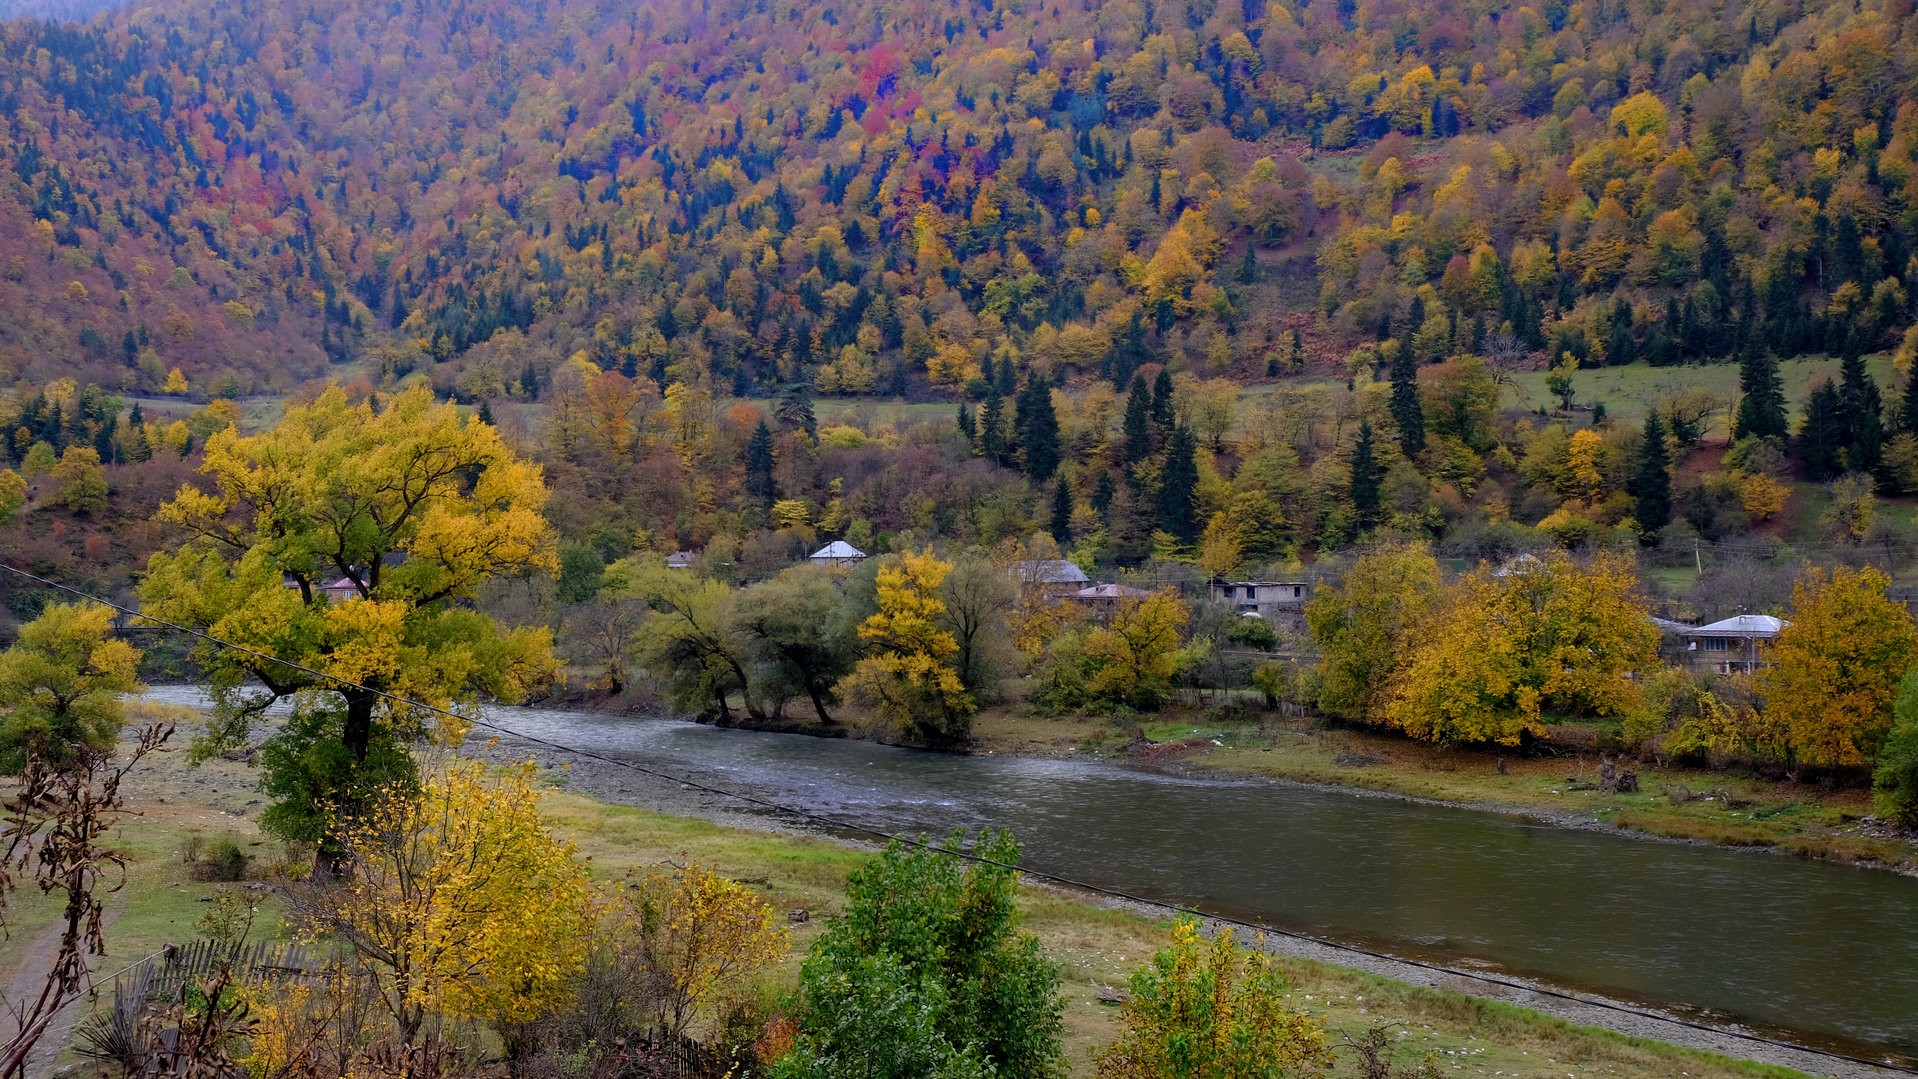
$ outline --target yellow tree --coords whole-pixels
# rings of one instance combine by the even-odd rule
[[[1791,623],[1780,632],[1771,653],[1772,666],[1760,672],[1758,686],[1765,699],[1766,725],[1781,737],[1793,761],[1819,768],[1855,768],[1872,763],[1889,729],[1898,683],[1918,659],[1918,629],[1903,607],[1884,596],[1891,579],[1880,569],[1836,567],[1829,573],[1811,568],[1795,585]]]
[[[1196,919],[1183,917],[1173,925],[1171,944],[1131,976],[1131,992],[1121,1011],[1121,1039],[1096,1053],[1095,1074],[1101,1079],[1162,1079],[1175,1076],[1211,1079],[1253,1079],[1270,1076],[1319,1076],[1334,1062],[1320,1021],[1289,1006],[1287,988],[1270,954],[1262,947],[1247,949],[1237,944],[1230,929],[1222,930],[1207,942]]]
[[[1493,742],[1512,746],[1528,735],[1543,736],[1545,711],[1584,715],[1617,715],[1637,702],[1635,676],[1656,666],[1658,640],[1628,559],[1606,552],[1582,567],[1562,552],[1553,552],[1540,561],[1495,573],[1484,567],[1458,581],[1446,603],[1416,633],[1408,662],[1394,675],[1384,707],[1385,719],[1415,737],[1442,742]]]
[[[54,605],[46,607],[38,617],[21,628],[15,644],[0,656],[0,773],[18,774],[31,754],[57,770],[76,764],[82,750],[111,751],[126,718],[121,696],[138,688],[136,670],[140,653],[125,642],[111,638],[112,609],[98,604]]]
[[[263,821],[279,834],[305,841],[326,841],[324,805],[351,812],[361,792],[412,772],[406,746],[432,732],[457,743],[464,726],[395,702],[386,693],[443,708],[471,707],[483,696],[513,701],[557,675],[547,628],[507,630],[469,606],[480,585],[494,576],[555,571],[554,537],[541,512],[547,495],[538,467],[517,457],[492,428],[414,388],[378,406],[333,386],[309,402],[291,404],[275,428],[247,437],[231,427],[210,437],[203,466],[212,491],[186,485],[158,516],[191,536],[179,549],[153,555],[141,593],[147,612],[252,650],[203,647],[199,656],[213,688],[217,714],[197,750],[210,753],[244,741],[253,718],[275,701],[293,697],[296,713],[267,745],[265,789],[277,799]],[[316,675],[271,661],[264,655],[295,661]]]
[[[1403,663],[1412,637],[1438,602],[1441,585],[1440,566],[1422,543],[1386,546],[1359,557],[1336,587],[1320,587],[1304,607],[1307,626],[1320,649],[1318,707],[1345,720],[1381,722],[1379,706],[1389,680]]]
[[[1086,637],[1084,653],[1095,664],[1087,681],[1088,692],[1095,698],[1122,703],[1141,709],[1157,708],[1170,693],[1172,680],[1182,667],[1181,638],[1190,618],[1190,608],[1172,588],[1165,588],[1140,599],[1121,602],[1107,625],[1093,629]]]
[[[632,988],[629,996],[649,1009],[648,1027],[682,1035],[711,1004],[742,988],[744,981],[774,966],[788,951],[790,932],[777,922],[774,910],[740,883],[693,865],[669,875],[657,871],[633,883],[608,917],[604,935]]]
[[[544,825],[530,761],[492,778],[480,761],[462,760],[426,780],[419,788],[387,786],[362,817],[344,826],[339,837],[353,874],[321,896],[305,927],[310,938],[333,938],[348,944],[376,985],[379,1001],[395,1025],[400,1045],[416,1048],[434,1035],[427,1019],[437,1016],[502,1024],[525,1023],[548,1013],[566,999],[570,981],[583,965],[590,925],[590,879],[571,844],[552,837]]]
[[[939,588],[953,567],[927,551],[888,558],[876,576],[877,611],[861,624],[857,633],[872,651],[858,662],[842,688],[852,700],[874,709],[896,726],[933,742],[962,741],[967,735],[974,704],[951,660],[959,651],[955,637],[940,625],[946,610]]]

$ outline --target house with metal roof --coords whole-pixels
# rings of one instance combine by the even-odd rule
[[[1741,614],[1700,626],[1691,626],[1654,618],[1661,633],[1682,643],[1685,664],[1693,669],[1724,674],[1749,673],[1770,665],[1765,653],[1789,622],[1769,615]]]
[[[835,540],[809,555],[808,561],[815,565],[844,566],[856,563],[867,557],[866,553],[854,547],[843,540]]]

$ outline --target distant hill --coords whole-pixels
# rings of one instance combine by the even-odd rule
[[[1501,0],[960,3],[784,0],[408,0],[183,2],[118,10],[98,25],[6,23],[0,37],[0,381],[74,376],[130,392],[153,392],[179,366],[198,395],[274,392],[334,370],[386,377],[420,371],[464,398],[535,393],[569,355],[657,380],[758,394],[806,378],[822,393],[944,393],[1001,364],[1115,377],[1157,360],[1252,381],[1386,338],[1434,358],[1463,349],[1670,362],[1763,346],[1784,352],[1890,345],[1912,320],[1918,243],[1918,64],[1910,0],[1521,4]]]
[[[121,6],[125,0],[0,0],[0,20],[28,18],[62,21],[81,21],[89,19],[97,13]]]

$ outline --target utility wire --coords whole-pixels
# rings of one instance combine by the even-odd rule
[[[417,708],[535,745],[805,820],[841,832],[858,834],[929,851],[954,855],[970,862],[1010,870],[1047,883],[1178,914],[1193,916],[1271,936],[1448,976],[1459,977],[1754,1044],[1908,1074],[1918,1074],[1917,1069],[1830,1050],[1814,1048],[1737,1029],[1716,1026],[1600,998],[1594,998],[1481,972],[1467,971],[1279,928],[1233,916],[1213,913],[998,860],[833,817],[546,739],[482,718],[477,718],[374,688],[135,610],[3,562],[0,570],[226,649],[408,707]]]

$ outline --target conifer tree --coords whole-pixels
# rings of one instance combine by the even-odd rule
[[[1051,478],[1058,468],[1060,453],[1058,419],[1052,401],[1050,385],[1031,373],[1018,405],[1018,421],[1020,441],[1024,451],[1025,474],[1035,488]]]
[[[1798,455],[1811,479],[1826,480],[1842,472],[1843,405],[1838,388],[1828,380],[1820,383],[1812,392],[1807,402],[1805,416],[1798,438]]]
[[[1853,472],[1870,472],[1878,466],[1882,453],[1883,441],[1882,396],[1876,383],[1865,368],[1861,354],[1854,336],[1848,338],[1842,363],[1840,392],[1842,436],[1846,467]]]
[[[963,401],[959,404],[956,420],[958,430],[969,444],[976,443],[977,437],[977,425],[970,407]]]
[[[1162,367],[1155,378],[1152,389],[1151,406],[1151,418],[1162,433],[1170,433],[1175,421],[1174,394],[1173,385],[1169,371]]]
[[[1650,534],[1670,523],[1672,498],[1669,451],[1666,442],[1666,426],[1655,408],[1648,415],[1644,425],[1637,470],[1631,482],[1629,492],[1636,500],[1635,517],[1642,533]]]
[[[1733,432],[1734,440],[1748,437],[1784,439],[1788,434],[1784,393],[1775,358],[1762,348],[1754,346],[1748,352],[1741,365],[1740,378],[1741,400],[1736,414]]]
[[[1307,360],[1300,333],[1295,329],[1291,334],[1288,358],[1288,365],[1290,370],[1295,373],[1302,371]]]
[[[978,454],[995,463],[1003,463],[1006,451],[1002,398],[996,386],[989,393],[982,408],[979,419]]]
[[[1123,421],[1123,445],[1124,463],[1128,465],[1135,464],[1151,455],[1153,448],[1150,418],[1151,408],[1150,396],[1143,375],[1134,375]]]
[[[1374,432],[1368,419],[1361,424],[1350,467],[1350,497],[1354,508],[1357,523],[1361,529],[1370,527],[1377,519],[1381,501],[1381,482],[1383,471],[1377,459],[1374,444]]]
[[[1401,450],[1407,457],[1416,457],[1425,447],[1424,419],[1417,386],[1417,361],[1409,345],[1409,336],[1394,356],[1391,366],[1391,389],[1389,407],[1398,430],[1398,439]]]
[[[772,433],[763,418],[756,427],[748,445],[745,466],[745,486],[747,494],[762,508],[769,508],[780,494],[774,473],[775,459]]]
[[[1071,521],[1073,510],[1073,500],[1071,491],[1065,476],[1061,474],[1056,477],[1053,489],[1049,526],[1050,533],[1057,542],[1063,545],[1071,540]]]
[[[1188,428],[1179,425],[1174,430],[1168,445],[1157,504],[1159,528],[1189,544],[1195,540],[1200,530],[1195,503],[1195,496],[1199,478],[1196,462],[1196,440]]]
[[[1901,399],[1896,428],[1901,432],[1918,435],[1918,372],[1908,376]]]
[[[1109,509],[1117,493],[1117,489],[1112,473],[1108,470],[1101,470],[1090,499],[1093,510],[1103,518],[1107,517]]]

